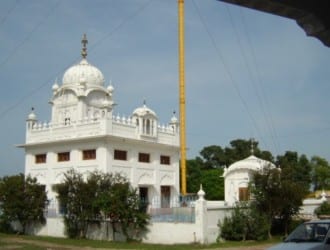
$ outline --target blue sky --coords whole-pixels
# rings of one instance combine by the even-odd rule
[[[275,156],[290,150],[309,156],[317,155],[330,160],[330,117],[329,113],[330,73],[330,48],[324,46],[319,40],[306,36],[303,30],[292,20],[211,0],[185,0],[186,60],[186,115],[188,158],[194,158],[204,146],[213,145],[228,146],[230,141],[238,138],[247,139],[252,137],[260,143],[260,148],[271,151]],[[0,149],[0,176],[24,172],[24,151],[14,146],[25,142],[25,120],[33,106],[40,121],[49,121],[51,112],[48,102],[52,93],[51,88],[56,79],[61,82],[64,70],[80,60],[81,38],[84,32],[88,37],[88,61],[98,67],[104,74],[107,86],[111,80],[115,89],[114,98],[117,105],[114,114],[129,115],[146,100],[148,106],[156,112],[161,123],[168,122],[174,110],[178,111],[177,0],[28,0],[1,0],[0,5]]]

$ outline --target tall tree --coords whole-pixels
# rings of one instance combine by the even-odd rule
[[[201,183],[202,185],[202,176],[201,163],[195,159],[191,159],[193,160],[187,160],[187,189],[188,193],[196,193],[199,191],[200,185]]]
[[[252,153],[256,156],[265,160],[267,160],[271,162],[274,162],[274,158],[271,153],[271,152],[267,151],[263,151],[259,149],[258,145],[259,145],[258,141],[249,139],[250,140],[240,139],[235,139],[237,140],[232,140],[230,143],[230,147],[226,147],[224,151],[226,161],[226,165],[228,166],[251,155]]]
[[[44,186],[37,183],[36,179],[29,176],[25,178],[23,174],[18,174],[20,175],[6,176],[0,179],[0,209],[2,212],[0,220],[4,223],[11,224],[9,223],[17,221],[21,224],[22,228],[21,233],[25,233],[27,226],[38,223],[45,223],[44,210],[47,203],[47,197]]]
[[[272,168],[267,168],[260,172],[254,172],[253,180],[250,185],[254,199],[253,203],[259,212],[264,214],[267,216],[269,225],[268,232],[269,237],[271,238],[270,226],[274,218],[280,218],[283,222],[285,226],[285,233],[287,234],[288,227],[293,217],[298,214],[304,198],[307,192],[301,185],[300,181],[294,181],[287,177],[287,172]]]
[[[196,158],[196,159],[187,161],[188,174],[187,177],[187,189],[189,193],[197,193],[200,188],[201,183],[203,185],[203,189],[206,194],[206,199],[211,200],[222,200],[224,197],[224,179],[222,178],[223,170],[222,168],[218,169],[218,168],[207,169],[203,168],[203,164],[200,160]]]
[[[288,229],[293,217],[298,214],[304,198],[306,196],[306,192],[302,191],[300,183],[290,181],[285,178],[283,178],[283,173],[281,176],[281,184],[280,189],[278,194],[281,198],[280,203],[280,208],[278,216],[282,221],[284,226],[284,234],[287,235],[288,233]]]
[[[305,195],[308,191],[309,191],[311,183],[311,165],[307,157],[304,155],[299,156],[297,152],[289,151],[287,151],[282,157],[281,155],[277,157],[277,165],[282,169],[282,173],[283,179],[297,183],[301,185],[301,189]]]
[[[204,170],[205,169],[209,169],[220,168],[224,167],[224,166],[226,162],[224,151],[220,146],[215,145],[211,145],[211,146],[204,147],[200,152],[202,162]]]
[[[312,184],[314,191],[324,189],[329,189],[330,187],[330,168],[329,164],[327,160],[318,156],[313,156],[311,160],[312,174]]]
[[[230,143],[230,147],[226,147],[225,149],[225,153],[227,161],[227,163],[226,163],[228,166],[235,162],[243,159],[251,155],[251,140],[237,139],[236,140],[232,140]],[[252,143],[255,150],[257,147],[257,142],[253,141]]]
[[[222,178],[223,170],[224,169],[213,169],[206,171],[202,171],[202,180],[201,184],[203,184],[203,189],[206,193],[205,198],[208,200],[223,200],[224,198],[224,178]]]
[[[281,175],[280,170],[268,167],[263,170],[262,172],[256,171],[253,176],[253,180],[250,184],[250,188],[254,198],[253,205],[259,212],[264,214],[267,219],[268,230],[267,228],[269,238],[272,238],[271,231],[271,224],[274,217],[280,213],[282,201],[281,192]]]

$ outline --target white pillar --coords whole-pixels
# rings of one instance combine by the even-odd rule
[[[195,221],[197,229],[196,236],[196,241],[201,244],[206,244],[208,243],[207,236],[207,229],[208,225],[207,216],[207,203],[205,199],[204,200],[205,193],[202,188],[202,184],[198,193],[199,198],[196,202],[195,209]]]

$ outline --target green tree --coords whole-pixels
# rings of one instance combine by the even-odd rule
[[[302,192],[300,183],[298,183],[287,180],[281,175],[281,182],[280,191],[278,195],[282,197],[280,205],[281,204],[278,217],[282,220],[284,227],[284,234],[287,235],[288,233],[289,227],[293,217],[298,214],[303,200],[306,195],[306,193]]]
[[[226,162],[224,151],[220,146],[215,145],[211,145],[211,146],[204,147],[200,152],[203,169],[210,169],[219,168],[223,168]]]
[[[253,140],[235,139],[237,140],[232,140],[230,143],[230,147],[226,147],[224,151],[226,161],[226,165],[228,166],[251,155],[252,151],[255,156],[256,156],[265,160],[267,160],[271,162],[274,162],[274,158],[271,153],[271,152],[267,151],[263,151],[259,149],[258,145],[259,143],[257,141]]]
[[[289,225],[292,220],[293,216],[297,215],[302,204],[302,201],[306,194],[306,190],[302,187],[300,182],[294,181],[286,176],[287,172],[272,168],[267,168],[260,172],[254,172],[253,180],[250,185],[251,191],[254,199],[253,204],[260,213],[263,213],[266,217],[269,225],[268,232],[269,239],[271,236],[271,227],[272,221],[276,218],[280,218],[285,226],[285,234],[287,234]]]
[[[20,175],[6,176],[0,179],[0,210],[2,211],[1,218],[2,223],[8,224],[8,225],[12,222],[18,221],[21,225],[22,229],[21,233],[25,233],[27,226],[31,225],[45,222],[44,211],[45,207],[47,203],[47,197],[44,186],[37,183],[37,180],[28,176],[25,178],[23,174],[18,174]]]
[[[236,140],[232,140],[230,143],[230,147],[226,147],[225,149],[226,161],[226,165],[228,166],[235,162],[243,159],[251,155],[251,140],[237,139]],[[255,141],[252,142],[254,149],[258,148],[257,147],[257,142]]]
[[[110,190],[102,192],[97,200],[97,202],[103,215],[110,221],[112,228],[113,235],[113,239],[115,239],[115,232],[121,232],[125,235],[127,240],[139,237],[141,232],[145,231],[149,221],[149,217],[142,208],[139,197],[137,194],[137,190],[132,188],[127,181],[123,182],[115,183]]]
[[[64,182],[55,186],[55,189],[58,194],[58,198],[62,207],[63,207],[65,211],[64,218],[64,223],[65,221],[67,235],[72,238],[85,238],[87,232],[88,226],[88,222],[95,218],[96,218],[100,215],[95,212],[93,205],[95,199],[96,193],[96,189],[91,188],[92,185],[85,184],[82,174],[79,173],[73,170],[71,170],[64,174]]]
[[[268,237],[270,238],[272,237],[271,232],[271,224],[274,217],[280,213],[282,201],[281,190],[281,172],[277,169],[272,168],[268,167],[269,168],[264,168],[262,172],[256,171],[253,176],[253,180],[250,184],[250,189],[254,199],[253,201],[253,205],[259,212],[264,214],[266,218],[268,227],[267,229],[268,233]]]
[[[222,178],[223,170],[224,169],[214,169],[205,171],[207,170],[202,171],[202,179],[201,183],[206,194],[205,198],[208,200],[223,200],[224,198],[224,178]]]
[[[187,181],[187,192],[190,193],[196,193],[199,191],[200,185],[201,183],[202,185],[202,176],[201,163],[196,160],[197,159],[193,159],[191,160],[187,160],[187,177],[186,175]]]
[[[312,183],[314,191],[324,189],[329,189],[330,187],[330,168],[329,164],[326,159],[317,156],[313,156],[311,160],[312,174]]]
[[[203,188],[206,193],[206,200],[224,200],[224,179],[222,178],[223,170],[222,168],[218,169],[213,168],[209,169],[202,168],[202,162],[197,159],[192,160],[188,160],[187,163],[188,174],[187,177],[187,191],[190,193],[197,193],[202,183]]]
[[[94,172],[89,175],[85,182],[82,175],[73,170],[65,173],[65,178],[63,183],[57,185],[56,188],[61,205],[64,206],[66,212],[64,216],[67,233],[69,237],[76,238],[85,238],[88,227],[91,222],[95,223],[103,220],[110,221],[113,229],[113,238],[115,241],[115,232],[119,231],[123,233],[128,240],[132,238],[138,237],[141,232],[145,230],[149,220],[149,216],[142,210],[137,190],[132,188],[126,178],[118,174]]]
[[[305,194],[307,194],[310,188],[311,182],[311,169],[312,171],[311,165],[307,157],[304,155],[299,156],[297,152],[289,151],[288,151],[282,156],[278,156],[277,159],[277,165],[282,169],[282,173],[283,179],[300,184],[302,192]]]

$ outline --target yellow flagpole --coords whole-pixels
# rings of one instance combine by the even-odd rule
[[[184,64],[185,66],[184,57],[184,0],[178,0],[178,26],[179,48],[179,92],[180,126],[180,152],[181,160],[180,158],[181,174],[181,194],[185,196],[187,191],[186,188],[186,142],[185,109],[185,71]]]

